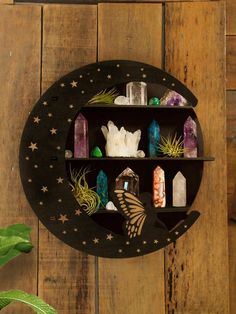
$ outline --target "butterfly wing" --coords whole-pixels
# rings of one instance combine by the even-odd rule
[[[115,194],[118,200],[121,214],[125,217],[126,221],[125,224],[125,228],[129,237],[130,238],[134,238],[141,235],[144,224],[147,217],[145,210],[142,203],[139,200],[135,195],[125,190],[115,190]]]

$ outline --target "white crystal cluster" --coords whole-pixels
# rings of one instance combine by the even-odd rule
[[[123,127],[120,128],[120,131],[117,127],[112,121],[108,121],[107,127],[102,125],[101,129],[104,136],[106,140],[106,144],[105,148],[106,152],[106,156],[111,157],[143,157],[146,155],[145,154],[142,150],[138,150],[138,147],[141,136],[141,130],[137,130],[133,133],[128,131]]]

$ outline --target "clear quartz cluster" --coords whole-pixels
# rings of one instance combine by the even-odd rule
[[[111,157],[143,157],[146,155],[145,154],[142,150],[138,150],[139,140],[140,142],[141,136],[141,130],[137,130],[133,133],[128,131],[123,127],[120,128],[120,131],[117,127],[112,121],[108,121],[107,127],[102,125],[101,129],[104,136],[106,140],[106,144],[105,148],[106,152],[106,156]]]

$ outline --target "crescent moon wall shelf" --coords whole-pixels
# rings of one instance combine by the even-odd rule
[[[30,114],[23,132],[20,148],[20,168],[21,178],[25,193],[32,208],[40,220],[50,232],[73,248],[98,256],[117,258],[124,258],[147,254],[162,248],[176,240],[191,227],[201,213],[190,209],[195,198],[199,188],[203,172],[203,163],[215,159],[203,156],[203,142],[201,128],[193,108],[197,105],[197,100],[190,90],[179,81],[167,73],[150,65],[138,62],[121,60],[114,60],[95,63],[85,66],[70,73],[52,85],[38,101]],[[182,208],[170,206],[170,200],[167,195],[167,204],[165,208],[156,208],[151,212],[159,228],[153,226],[135,238],[131,239],[124,233],[122,226],[125,220],[120,212],[101,210],[90,216],[81,208],[72,193],[69,184],[69,166],[78,169],[89,165],[94,171],[94,177],[90,180],[93,185],[98,171],[103,168],[112,180],[128,166],[138,173],[140,178],[140,192],[151,192],[152,172],[157,165],[161,166],[168,174],[166,180],[167,191],[175,172],[181,171],[187,179],[187,206]],[[134,129],[146,127],[151,119],[158,117],[165,133],[176,130],[176,120],[181,126],[189,115],[196,121],[198,128],[198,158],[170,158],[166,157],[144,158],[77,158],[65,159],[65,149],[71,149],[74,121],[80,112],[84,113],[89,122],[89,143],[90,149],[97,145],[104,146],[104,140],[100,129],[101,125],[106,125],[109,119],[120,125],[130,126]],[[149,94],[152,98],[158,90],[174,90],[183,96],[187,101],[187,106],[182,107],[118,105],[107,105],[103,104],[85,105],[92,97],[102,90],[111,88],[115,86],[122,89],[130,81],[141,81],[146,82]],[[141,149],[145,148],[147,139],[142,131],[142,137],[140,143]],[[109,185],[109,191],[112,196],[115,188]],[[119,192],[120,199],[124,196],[125,190]]]

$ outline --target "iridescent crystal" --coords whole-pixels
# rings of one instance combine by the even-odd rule
[[[154,207],[165,207],[166,205],[165,183],[165,174],[163,169],[159,166],[158,166],[154,169],[153,176],[153,199]]]
[[[128,82],[126,86],[126,95],[129,99],[129,104],[132,105],[147,105],[147,84],[144,82]]]
[[[88,132],[88,123],[85,117],[80,113],[76,119],[75,121],[74,128],[74,157],[77,158],[84,158],[89,157],[89,151]]]
[[[148,129],[148,145],[149,157],[156,157],[158,154],[158,150],[160,139],[160,128],[157,122],[158,121],[153,120],[150,125]]]
[[[139,176],[128,167],[116,178],[115,185],[115,189],[123,189],[138,196],[139,194]]]
[[[180,171],[175,175],[175,176],[172,182],[173,192],[173,197],[172,202],[173,206],[178,207],[185,207],[186,205],[186,179]]]
[[[108,202],[108,181],[106,173],[102,170],[100,170],[97,176],[96,183],[96,189],[98,196],[99,194],[100,199],[100,203],[103,208],[105,208]]]
[[[185,122],[184,125],[184,157],[192,158],[197,157],[197,126],[194,120],[189,116]]]

